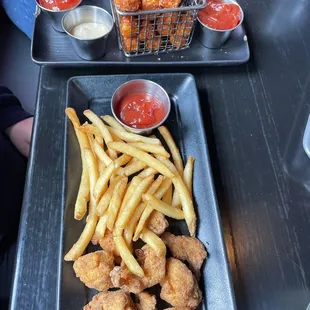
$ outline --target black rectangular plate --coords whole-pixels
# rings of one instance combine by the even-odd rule
[[[109,65],[118,66],[130,65],[167,66],[178,66],[182,65],[187,66],[203,65],[206,66],[217,65],[221,66],[228,65],[236,65],[244,63],[248,61],[250,56],[249,48],[245,31],[242,25],[235,30],[227,43],[221,49],[208,49],[203,46],[197,38],[197,28],[190,48],[182,51],[152,55],[141,56],[128,58],[119,50],[115,26],[108,40],[107,51],[106,55],[101,59],[94,61],[90,61],[84,60],[78,57],[67,35],[63,33],[58,32],[52,28],[49,17],[41,12],[35,19],[35,23],[32,44],[32,58],[34,62],[40,65],[63,66],[105,66]],[[109,0],[84,0],[82,4],[90,4],[100,6],[111,12]]]
[[[171,98],[172,106],[171,112],[166,123],[180,149],[184,162],[190,154],[196,158],[195,164],[193,188],[194,198],[199,220],[198,237],[208,249],[208,258],[203,268],[200,286],[203,292],[203,302],[199,309],[218,310],[228,310],[235,309],[235,303],[227,260],[218,208],[214,192],[206,140],[197,91],[194,77],[189,74],[151,74],[146,75],[90,76],[71,78],[68,83],[67,98],[67,106],[75,109],[81,121],[84,121],[83,111],[89,108],[99,115],[111,114],[110,103],[113,92],[122,84],[127,81],[138,78],[145,78],[153,81],[165,88]],[[79,147],[71,123],[67,120],[65,130],[65,160],[66,164],[64,194],[65,200],[63,240],[63,255],[67,252],[79,236],[85,223],[73,219],[75,199],[77,194],[81,171],[81,164]],[[81,309],[92,297],[96,292],[85,287],[75,275],[71,263],[62,261],[59,278],[60,284],[60,309]],[[188,234],[186,226],[183,221],[170,222],[168,230],[177,234]],[[165,303],[158,301],[158,309],[165,309]]]

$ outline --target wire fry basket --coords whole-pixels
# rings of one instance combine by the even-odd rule
[[[142,10],[135,12],[130,12],[120,11],[114,2],[115,0],[110,0],[117,31],[119,47],[124,53],[128,57],[156,54],[166,52],[183,50],[190,47],[196,24],[198,10],[206,6],[206,0],[184,0],[180,7],[166,9],[146,10]],[[133,0],[116,0],[131,3]],[[163,0],[166,1],[176,1],[174,0]],[[150,2],[153,0],[145,0]]]

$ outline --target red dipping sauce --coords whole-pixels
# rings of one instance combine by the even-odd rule
[[[228,30],[233,28],[237,26],[241,19],[241,12],[239,6],[235,4],[229,3],[222,3],[215,1],[208,1],[207,6],[199,11],[198,14],[199,19],[202,23],[210,28],[218,30]]]
[[[38,0],[38,3],[43,7],[49,10],[56,11],[61,11],[70,9],[76,6],[81,1],[77,0]]]
[[[154,126],[163,120],[166,115],[165,107],[157,97],[151,94],[144,92],[134,92],[123,97],[118,103],[116,109],[116,113],[119,119],[125,124],[133,128],[149,128]]]

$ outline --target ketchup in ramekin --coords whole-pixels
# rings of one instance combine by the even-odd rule
[[[235,28],[239,23],[242,16],[239,5],[232,3],[225,3],[217,1],[211,1],[213,0],[208,1],[207,5],[204,9],[199,10],[198,15],[200,22],[212,29],[219,30],[227,30]]]
[[[48,10],[55,11],[63,11],[71,9],[79,4],[80,0],[38,0],[38,3],[44,8]]]

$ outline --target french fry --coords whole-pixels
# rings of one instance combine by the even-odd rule
[[[142,142],[151,144],[160,145],[160,140],[156,138],[152,138],[132,133],[125,131],[121,131],[111,127],[106,126],[110,132],[111,133],[115,135],[122,140],[126,141],[127,142]]]
[[[116,236],[115,238],[114,236],[114,241],[122,259],[129,270],[134,274],[140,277],[144,277],[144,272],[143,270],[128,248],[124,239],[122,236]]]
[[[191,155],[188,159],[184,169],[184,181],[189,192],[189,193],[192,200],[192,194],[193,180],[193,176],[194,162],[195,160]]]
[[[164,139],[170,151],[175,165],[180,175],[183,175],[183,164],[179,149],[178,148],[175,143],[168,129],[164,126],[160,126],[158,129],[160,133]]]
[[[85,133],[93,134],[93,135],[97,136],[102,137],[100,130],[95,126],[86,122],[87,123],[85,123],[79,127],[79,130]]]
[[[181,210],[173,207],[163,202],[152,195],[148,194],[144,194],[142,197],[144,202],[148,204],[149,206],[158,211],[169,217],[180,220],[184,219],[184,212]]]
[[[169,168],[158,160],[147,153],[136,148],[123,142],[110,142],[108,144],[110,148],[115,150],[129,155],[138,159],[143,162],[147,165],[153,168],[163,175],[167,177],[172,178],[174,175]]]
[[[137,142],[133,143],[128,143],[131,145],[141,150],[146,151],[146,152],[160,155],[166,158],[169,158],[170,156],[170,155],[165,149],[163,146],[140,142]]]
[[[104,172],[99,178],[96,183],[94,188],[93,195],[96,200],[97,203],[101,197],[103,193],[107,188],[108,183],[111,176],[115,171],[116,169],[114,162],[113,162],[109,164],[109,165],[105,170]]]
[[[82,165],[82,172],[80,184],[76,200],[74,214],[74,218],[77,220],[81,220],[86,213],[87,209],[87,203],[90,197],[90,189],[88,172],[84,154],[84,148],[89,148],[89,142],[86,134],[79,130],[80,122],[76,114],[75,110],[71,108],[68,108],[64,111],[72,123],[74,128],[79,145],[80,149]]]
[[[175,187],[179,194],[182,206],[182,208],[184,212],[185,220],[186,222],[191,236],[194,237],[196,232],[196,216],[194,208],[192,199],[191,198],[188,190],[183,180],[180,176],[178,176],[171,179]]]
[[[95,245],[99,243],[99,240],[103,238],[107,227],[108,215],[108,214],[106,211],[103,215],[103,216],[100,217],[98,222],[93,236],[91,240],[94,245],[95,243]]]
[[[118,170],[118,172],[120,175],[129,176],[138,172],[144,168],[146,167],[146,165],[145,163],[138,160],[137,160],[133,162],[128,164],[128,165],[120,170]],[[134,157],[133,159],[135,159]]]
[[[112,197],[113,191],[117,182],[123,177],[119,176],[118,176],[111,182],[109,187],[102,197],[97,205],[96,209],[96,213],[98,216],[102,216],[107,208],[108,208],[110,201]]]
[[[90,110],[86,110],[85,109],[84,114],[99,130],[101,134],[104,139],[105,143],[108,145],[109,142],[113,141],[113,140],[109,131],[107,127],[99,117],[94,113]],[[110,150],[109,145],[108,147],[108,151],[111,158],[113,160],[117,158],[117,154],[114,150]]]
[[[134,191],[128,200],[128,201],[124,206],[124,207],[119,214],[116,222],[115,225],[120,228],[125,229],[125,228],[138,205],[141,200],[142,195],[146,192],[147,188],[148,188],[153,180],[153,176],[149,177],[144,179],[140,182],[136,188],[135,193]]]
[[[119,122],[115,120],[115,118],[109,115],[105,115],[100,117],[110,126],[115,129],[121,131],[125,131],[126,133],[126,130],[122,125],[118,123]]]
[[[112,159],[108,156],[104,150],[96,140],[94,142],[93,148],[96,155],[100,160],[101,161],[105,164],[106,168],[112,161]]]
[[[89,209],[89,213],[88,217],[86,221],[91,217],[95,216],[96,218],[96,202],[94,198],[94,188],[99,176],[98,165],[97,161],[92,151],[88,148],[84,148],[85,161],[87,166],[89,178],[90,190],[90,198]]]
[[[128,178],[121,178],[115,186],[111,200],[109,205],[108,212],[109,215],[108,218],[107,226],[110,231],[113,231],[115,221],[121,205],[125,192],[128,180]]]
[[[140,236],[140,238],[154,250],[158,256],[166,256],[166,248],[165,244],[160,237],[158,237],[155,233],[150,230],[146,228],[144,228],[141,233]]]
[[[157,172],[156,170],[150,167],[146,169],[139,173],[137,176],[143,178],[147,177],[153,174],[156,174]]]
[[[149,205],[146,205],[146,206],[142,214],[139,218],[139,221],[134,234],[133,241],[137,241],[139,238],[142,230],[146,225],[147,221],[154,209]],[[157,199],[161,199],[165,193],[171,186],[172,182],[170,179],[167,178],[163,180],[163,181],[159,187],[154,194]],[[146,193],[148,194],[152,194],[154,193],[148,192]]]
[[[100,136],[95,136],[95,140],[100,146],[102,149],[104,146],[104,142],[102,137]]]
[[[93,135],[88,133],[87,135],[89,142],[90,148],[94,154],[93,144],[94,140],[94,136]]]
[[[74,261],[78,259],[84,252],[89,243],[90,242],[93,235],[94,234],[97,223],[97,219],[96,217],[92,217],[86,224],[83,231],[78,240],[72,247],[69,252],[65,255],[64,260],[67,261]]]
[[[124,154],[122,155],[115,160],[115,165],[116,169],[126,164],[130,161],[132,157],[126,154]]]
[[[168,204],[171,205],[172,201],[172,185],[171,185],[163,196],[162,200],[164,200],[162,201]]]

